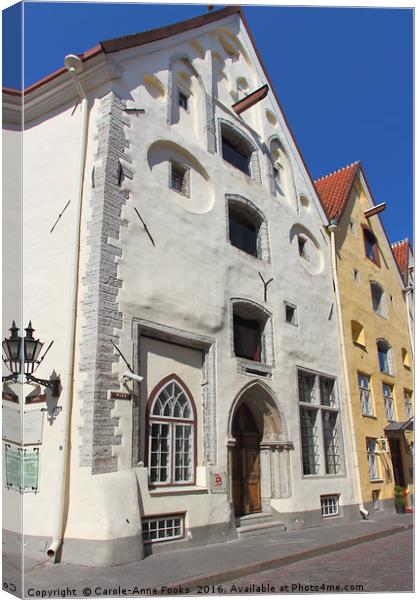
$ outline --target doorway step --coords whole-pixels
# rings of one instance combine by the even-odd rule
[[[280,533],[286,530],[285,524],[273,519],[272,513],[267,511],[243,516],[236,519],[236,529],[239,538],[252,537],[268,534],[276,533]]]

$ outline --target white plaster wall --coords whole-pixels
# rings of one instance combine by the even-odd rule
[[[126,357],[133,359],[132,320],[138,318],[216,338],[217,421],[217,463],[221,469],[227,470],[228,417],[235,397],[252,378],[238,374],[233,351],[230,310],[230,298],[241,297],[263,304],[263,288],[258,272],[266,279],[274,278],[268,289],[267,309],[273,314],[275,357],[272,379],[266,381],[278,399],[279,409],[285,416],[289,440],[295,445],[291,453],[292,498],[273,501],[273,507],[282,512],[318,511],[320,493],[341,493],[343,504],[355,503],[344,410],[342,414],[346,476],[303,479],[301,471],[296,367],[303,366],[341,379],[336,318],[329,319],[333,298],[328,242],[321,231],[322,221],[311,186],[271,94],[241,120],[228,109],[235,99],[230,93],[239,76],[247,78],[251,91],[265,82],[260,71],[243,59],[225,62],[229,78],[214,85],[211,50],[225,56],[216,36],[205,35],[199,39],[203,52],[189,42],[196,36],[190,31],[175,47],[172,40],[114,54],[125,70],[121,78],[112,82],[113,90],[131,107],[144,108],[146,113],[129,113],[130,127],[125,130],[135,178],[125,180],[122,187],[131,193],[122,214],[127,226],[121,229],[119,244],[124,253],[117,259],[122,286],[117,300],[124,318],[119,347]],[[41,120],[25,132],[25,319],[31,319],[43,341],[55,340],[53,349],[37,375],[48,378],[53,368],[63,374],[66,358],[64,354],[68,272],[74,201],[67,209],[52,235],[49,230],[68,199],[73,199],[79,147],[80,108],[72,115],[68,106]],[[114,448],[121,472],[92,476],[89,467],[79,467],[80,391],[89,374],[76,372],[72,416],[72,448],[70,468],[70,503],[65,536],[100,540],[139,534],[141,515],[188,509],[188,528],[230,520],[230,509],[225,495],[192,494],[152,496],[147,488],[144,470],[139,476],[142,498],[137,497],[137,481],[131,468],[132,408],[129,400],[116,401],[113,415],[120,418],[118,431],[122,436],[122,445]],[[208,153],[205,135],[191,135],[188,119],[168,126],[168,67],[173,54],[188,54],[208,93],[218,88],[222,98],[215,103],[215,116],[228,119],[253,138],[259,149],[262,186],[224,161],[219,154]],[[176,193],[168,189],[167,169],[151,171],[148,152],[156,140],[170,140],[190,153],[208,176],[204,186],[211,186],[212,200],[205,213],[177,202]],[[239,194],[252,201],[268,219],[271,254],[271,265],[252,257],[232,246],[226,239],[226,194]],[[45,428],[39,496],[24,497],[27,534],[50,535],[57,471],[57,448],[62,415]],[[273,133],[278,133],[291,162],[296,196],[283,199],[271,196],[265,155],[261,151]],[[97,148],[98,98],[91,109],[84,193],[80,279],[84,276],[89,250],[87,243],[87,224],[90,219],[90,175]],[[296,238],[290,242],[290,231],[298,225],[307,229],[318,246],[317,275],[298,256]],[[179,374],[184,368],[170,360],[154,357],[151,363],[150,381],[165,377],[169,368]],[[284,322],[284,299],[298,305],[299,328],[292,327]],[[203,189],[192,179],[191,205],[201,206]],[[198,364],[184,374],[194,389],[199,389]],[[302,192],[309,200],[309,208],[297,210],[297,196]],[[136,206],[155,241],[153,246],[134,210]],[[100,98],[109,90],[109,85],[90,91],[91,97]],[[266,119],[266,109],[276,112],[278,123],[275,127]],[[156,89],[143,83],[149,74],[160,82]],[[121,375],[127,369],[121,359],[112,369]],[[81,341],[84,321],[77,320],[77,344]],[[144,407],[149,390],[141,389],[140,402]],[[254,56],[242,32],[239,41]],[[79,366],[80,348],[76,346],[76,362]],[[199,472],[200,481],[206,483],[206,474]],[[203,124],[203,114],[194,122]],[[80,289],[80,301],[87,295]]]

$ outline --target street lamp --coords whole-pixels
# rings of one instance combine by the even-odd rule
[[[33,374],[43,360],[53,343],[52,341],[39,361],[38,357],[43,347],[44,343],[33,337],[34,330],[30,321],[25,331],[26,333],[25,337],[21,337],[18,333],[19,329],[14,320],[10,329],[11,334],[9,338],[5,338],[2,343],[2,346],[6,359],[3,355],[3,360],[12,374],[1,378],[3,382],[12,380],[17,383],[19,375],[24,375],[28,383],[33,382],[37,383],[51,390],[53,396],[59,396],[60,390],[60,378],[46,380],[37,378]],[[23,343],[23,354],[22,351],[22,341]]]

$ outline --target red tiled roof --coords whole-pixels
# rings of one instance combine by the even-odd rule
[[[315,186],[325,211],[329,219],[339,219],[344,209],[348,197],[354,182],[356,176],[360,167],[360,160],[329,174],[314,181]]]
[[[404,282],[407,283],[407,279],[409,262],[409,252],[410,244],[408,238],[407,239],[391,244],[392,250],[397,263],[403,278]]]

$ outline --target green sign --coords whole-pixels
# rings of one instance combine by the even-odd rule
[[[6,474],[6,487],[16,489],[22,492],[36,492],[38,488],[39,460],[39,448],[32,449],[24,448],[13,448],[9,445],[5,445],[5,452]]]

